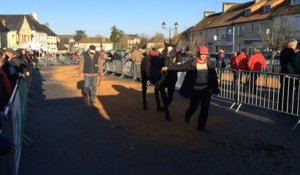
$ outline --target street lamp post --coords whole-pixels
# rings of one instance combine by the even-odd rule
[[[166,23],[164,21],[162,24],[162,28],[168,30],[169,32],[169,43],[171,40],[171,34],[172,30],[175,30],[175,34],[178,28],[178,24],[179,23],[175,22],[173,27],[167,27]]]

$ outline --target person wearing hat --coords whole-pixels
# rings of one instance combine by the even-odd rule
[[[84,81],[84,85],[83,94],[88,105],[90,104],[93,105],[96,97],[97,87],[97,79],[98,75],[102,76],[102,72],[103,70],[100,58],[99,59],[100,54],[96,51],[96,47],[94,45],[90,45],[89,49],[87,51],[83,52],[80,58],[80,74],[82,79],[83,77]]]
[[[183,82],[179,92],[183,97],[190,99],[190,105],[185,113],[185,117],[184,119],[186,123],[189,123],[191,117],[196,111],[200,103],[201,109],[198,119],[198,124],[197,129],[201,131],[208,132],[205,128],[206,123],[208,116],[209,109],[211,97],[212,94],[218,94],[219,92],[218,83],[217,79],[218,79],[215,69],[217,64],[209,60],[209,52],[207,46],[199,46],[197,53],[197,59],[190,60],[183,64],[178,65],[174,65],[162,68],[162,71],[186,71],[186,75]]]

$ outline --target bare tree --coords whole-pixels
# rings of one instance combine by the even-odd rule
[[[280,51],[284,45],[286,45],[288,39],[294,35],[296,31],[296,29],[295,25],[288,22],[286,17],[277,17],[272,20],[272,21],[262,24],[260,27],[259,35],[261,36],[261,39],[268,49],[272,53],[271,58],[270,64],[272,65],[274,58],[276,55],[276,53]]]
[[[147,45],[147,44],[150,40],[149,36],[148,36],[145,34],[139,34],[140,39],[140,43],[138,44],[138,48],[146,49]]]

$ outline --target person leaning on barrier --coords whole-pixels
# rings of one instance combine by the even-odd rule
[[[239,71],[243,70],[247,70],[247,65],[248,57],[246,53],[246,48],[243,48],[235,58],[236,66],[237,70]]]
[[[280,102],[279,106],[279,110],[281,110],[286,111],[287,107],[287,105],[291,100],[292,99],[293,83],[292,81],[289,81],[289,77],[288,74],[293,74],[294,72],[293,68],[291,63],[295,56],[295,51],[298,43],[296,39],[290,39],[287,45],[280,53],[280,63],[281,69],[280,73],[285,74],[285,76],[281,76],[280,79],[280,89],[279,102]]]
[[[12,61],[17,68],[18,71],[23,77],[28,76],[30,75],[29,68],[30,67],[29,58],[27,57],[26,50],[24,49],[20,49],[18,50],[19,54],[18,56],[12,59]]]
[[[258,75],[257,71],[258,72],[262,72],[263,68],[267,67],[266,66],[266,61],[265,57],[261,54],[259,49],[258,48],[254,48],[254,52],[250,57],[247,63],[247,66],[249,70],[253,72],[253,73],[250,74],[249,79],[250,77],[249,83],[250,87],[250,91],[253,91],[251,92],[256,93],[256,89],[257,83],[256,83]]]
[[[16,62],[11,61],[16,57],[17,53],[12,49],[8,48],[5,51],[5,58],[2,67],[6,74],[8,78],[11,82],[13,86],[15,85],[18,78],[24,76],[21,72],[16,63]]]
[[[263,56],[258,48],[254,48],[254,52],[250,57],[247,63],[247,66],[250,71],[253,71],[260,72],[265,68],[267,64],[266,65],[266,60],[264,56]]]
[[[8,102],[13,90],[12,85],[3,69],[2,70],[2,65],[4,58],[4,51],[2,48],[0,51],[0,112],[4,110],[4,106],[6,106]]]
[[[209,52],[207,46],[200,46],[197,52],[197,59],[189,60],[185,63],[178,65],[174,65],[162,68],[162,72],[169,71],[187,71],[183,82],[179,92],[183,97],[190,99],[190,103],[189,107],[185,113],[185,117],[184,119],[186,123],[189,123],[191,117],[196,111],[200,103],[201,109],[198,119],[198,124],[197,129],[201,131],[208,132],[205,128],[206,123],[208,116],[209,109],[211,97],[212,94],[219,94],[218,79],[217,74],[215,69],[217,65],[213,62],[208,59]]]
[[[82,53],[80,60],[80,74],[82,79],[83,77],[84,81],[84,97],[86,101],[87,104],[89,104],[93,105],[94,101],[96,97],[97,87],[97,79],[98,75],[102,76],[103,67],[99,58],[99,54],[96,50],[96,48],[94,45],[90,45],[88,51]]]

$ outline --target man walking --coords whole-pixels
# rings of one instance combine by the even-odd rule
[[[97,88],[97,77],[98,75],[102,76],[103,67],[102,66],[101,61],[99,58],[100,53],[96,51],[96,47],[94,45],[90,45],[88,51],[82,53],[81,57],[80,58],[80,72],[81,78],[84,78],[84,96],[87,103],[93,105],[96,96]]]

